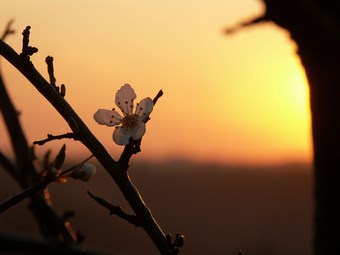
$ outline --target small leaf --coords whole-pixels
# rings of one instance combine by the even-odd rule
[[[47,169],[47,168],[50,164],[50,158],[51,150],[49,150],[45,153],[43,161],[43,169]]]
[[[60,150],[58,154],[55,159],[54,163],[54,167],[57,169],[60,169],[62,165],[63,164],[65,159],[65,155],[66,145],[64,144]]]

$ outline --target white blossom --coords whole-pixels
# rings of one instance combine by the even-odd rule
[[[136,95],[134,91],[129,84],[126,84],[117,91],[115,98],[115,103],[122,113],[122,115],[113,108],[112,110],[100,109],[94,114],[94,118],[97,123],[102,125],[111,126],[115,126],[115,129],[113,133],[113,139],[116,144],[121,145],[127,145],[130,138],[137,140],[141,138],[145,133],[146,130],[145,125],[145,121],[149,116],[153,109],[153,103],[152,99],[148,97],[143,99],[137,104],[134,113],[134,99],[136,99]]]
[[[84,163],[79,167],[74,170],[70,175],[72,178],[84,181],[88,181],[96,172],[96,167],[93,165],[86,163]]]

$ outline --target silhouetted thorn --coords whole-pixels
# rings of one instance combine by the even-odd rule
[[[99,204],[105,208],[109,210],[110,215],[115,215],[127,221],[137,227],[141,226],[140,222],[136,216],[135,215],[131,215],[123,211],[121,207],[119,206],[112,205],[111,203],[104,199],[100,197],[94,195],[89,191],[88,190],[87,194]]]
[[[153,105],[155,105],[160,97],[164,95],[162,94],[164,94],[162,90],[160,90],[157,94],[152,101],[153,101]],[[150,117],[148,116],[142,120],[144,121],[142,122],[147,123],[150,119]]]
[[[153,104],[155,105],[159,98],[164,94],[162,90],[160,90],[157,94],[153,100]]]

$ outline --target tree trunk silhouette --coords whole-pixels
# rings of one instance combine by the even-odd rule
[[[266,8],[266,12],[260,21],[272,21],[281,27],[289,31],[298,48],[298,54],[304,67],[309,84],[310,92],[310,101],[312,120],[312,131],[314,151],[315,203],[315,213],[314,238],[313,242],[315,255],[334,254],[340,254],[340,127],[340,67],[339,63],[340,57],[340,1],[326,0],[263,0]]]

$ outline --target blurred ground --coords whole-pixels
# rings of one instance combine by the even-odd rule
[[[236,255],[239,250],[243,250],[244,255],[311,255],[312,225],[312,172],[310,166],[296,165],[288,165],[262,168],[258,167],[237,167],[210,165],[199,165],[173,161],[165,164],[137,163],[132,162],[130,169],[131,177],[143,196],[160,225],[166,233],[170,232],[174,235],[178,232],[186,236],[186,242],[180,254],[195,255],[203,254],[222,255]],[[76,215],[72,221],[73,225],[86,236],[85,243],[86,247],[97,247],[123,255],[142,254],[158,254],[151,242],[142,230],[134,227],[114,216],[110,216],[107,211],[93,202],[86,193],[87,189],[95,194],[122,206],[125,210],[130,211],[128,206],[109,177],[102,169],[98,169],[96,176],[89,183],[71,181],[66,184],[53,184],[50,188],[57,211],[75,210]],[[6,231],[39,234],[34,222],[26,209],[27,202],[14,207],[0,216],[0,232]],[[0,168],[0,201],[19,190],[17,186],[4,171]]]

